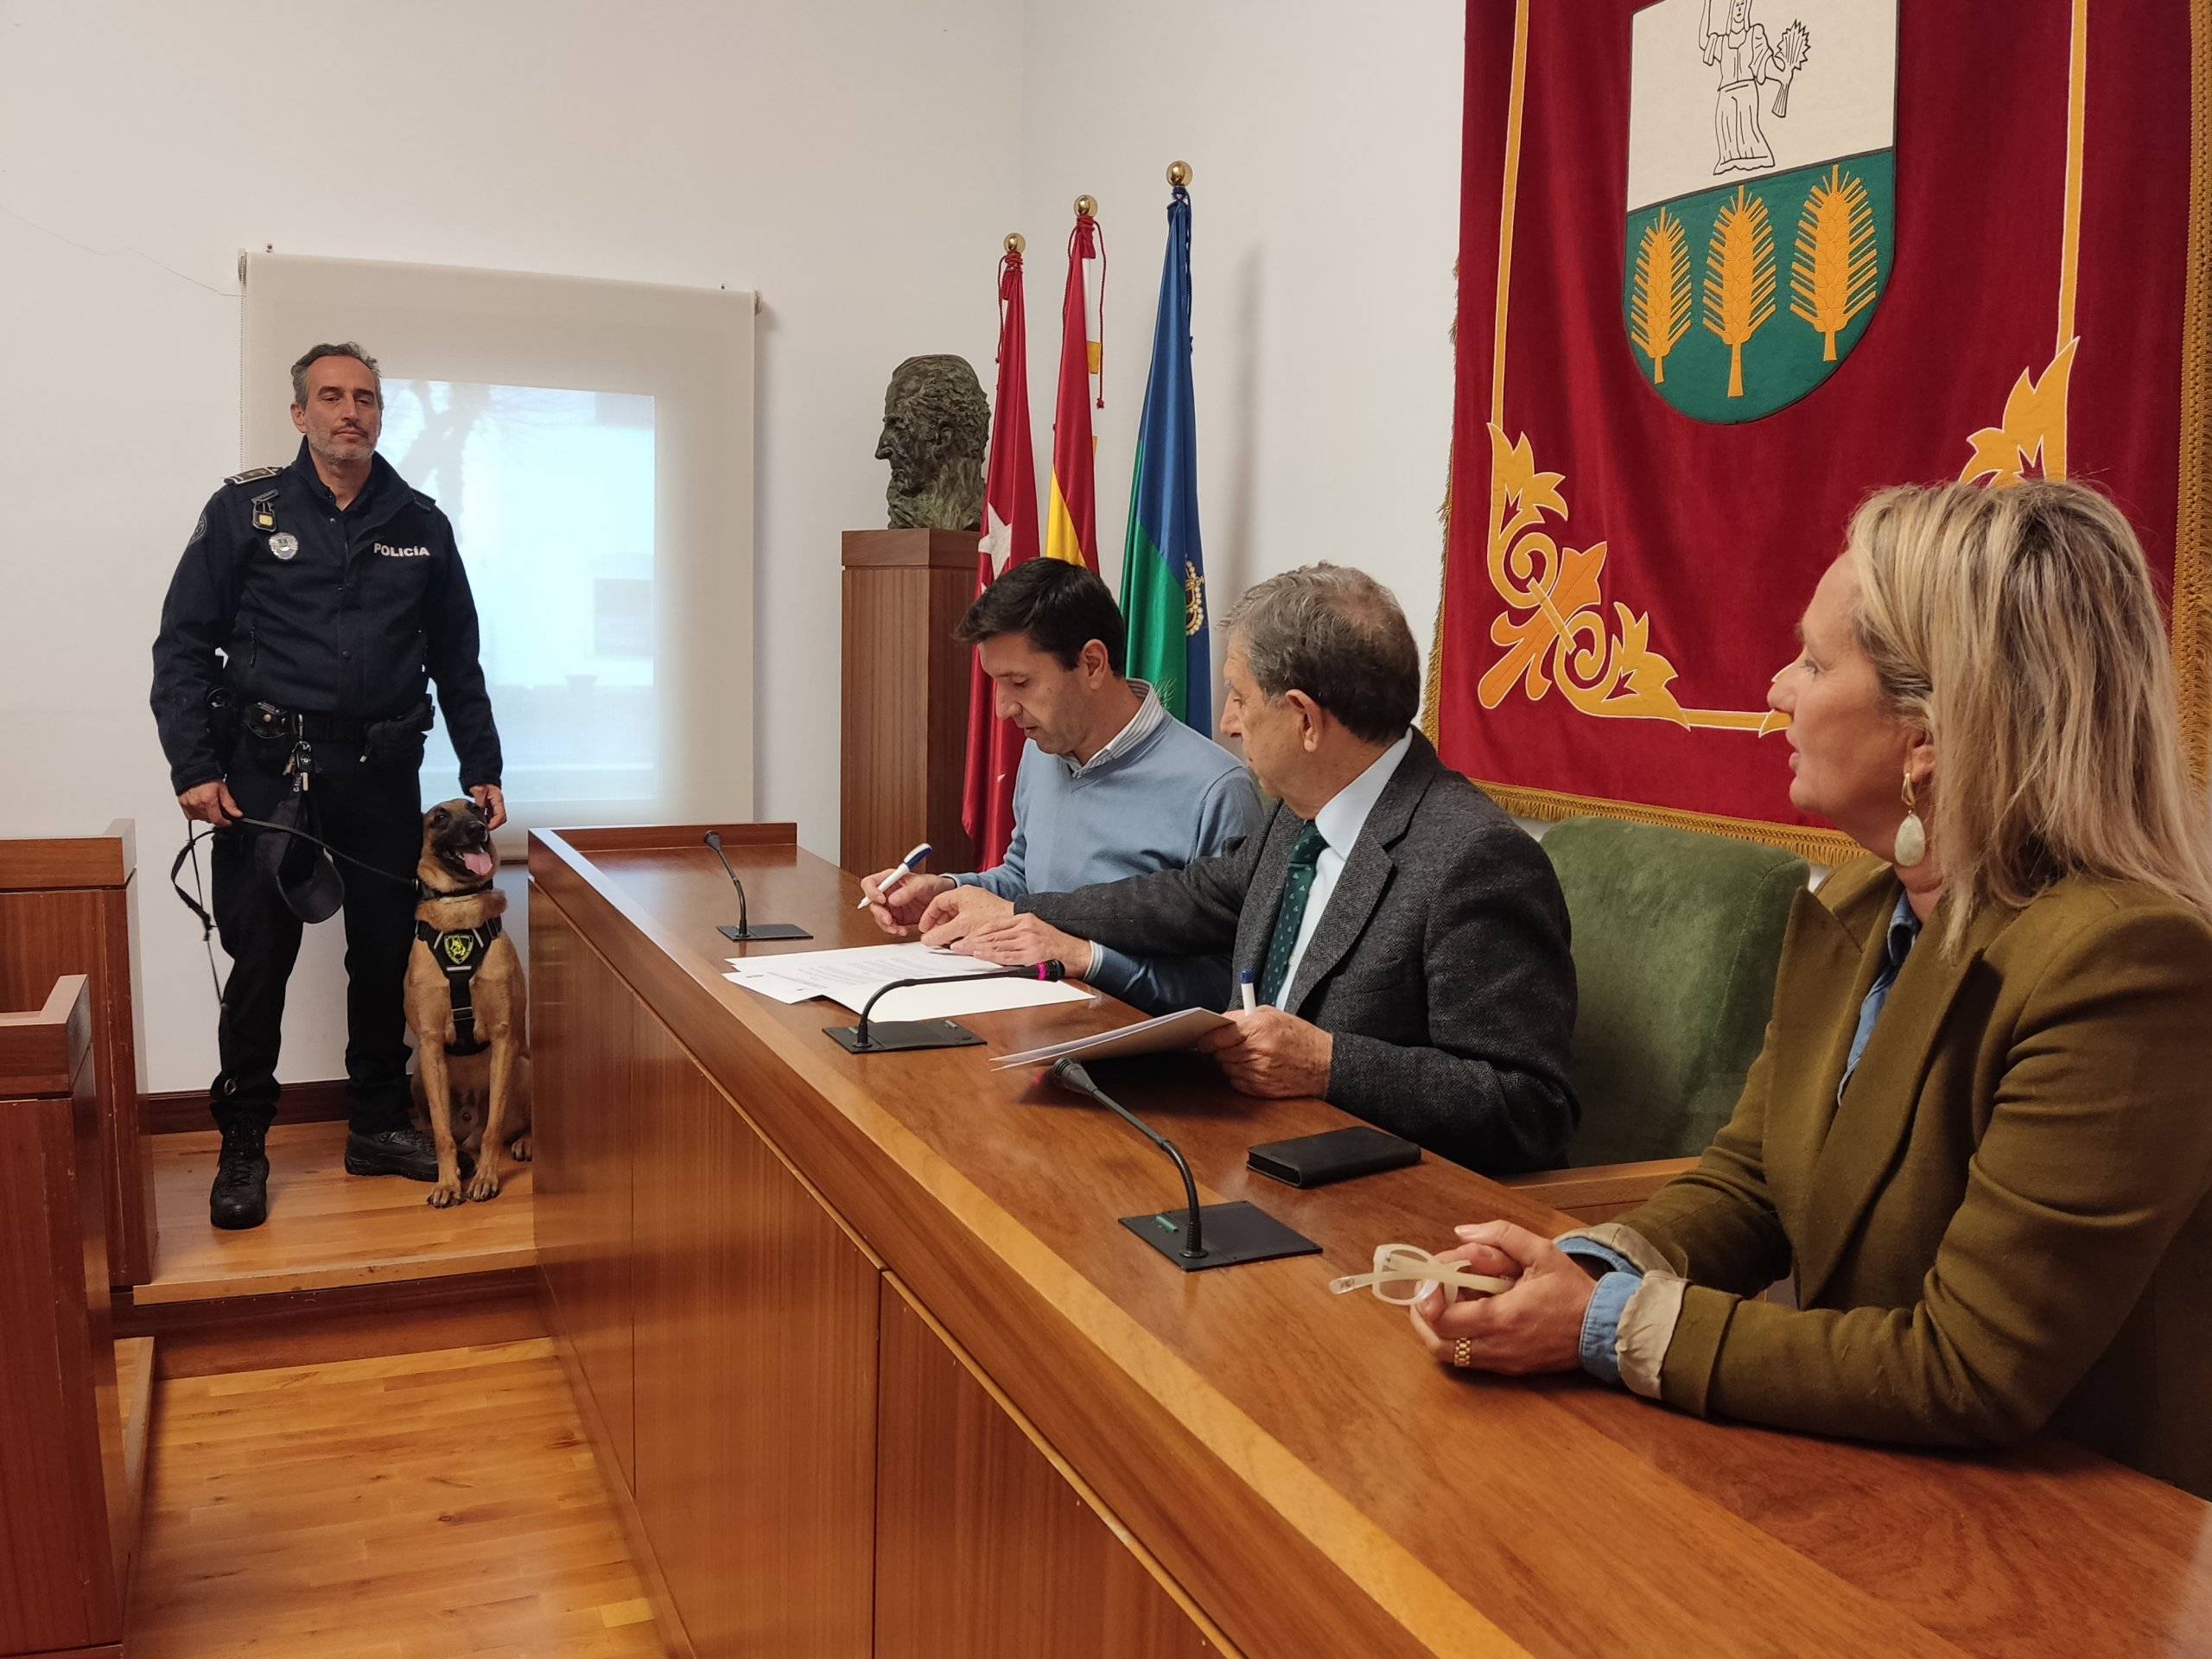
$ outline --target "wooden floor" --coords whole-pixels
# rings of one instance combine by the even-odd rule
[[[631,1564],[550,1342],[534,1341],[170,1381],[159,1389],[138,1572],[126,1638],[130,1659],[208,1659],[245,1653],[282,1659],[664,1659],[645,1590]]]
[[[136,1292],[139,1306],[495,1271],[535,1264],[531,1171],[503,1158],[501,1193],[493,1200],[436,1211],[425,1203],[428,1185],[397,1177],[352,1178],[341,1167],[346,1128],[343,1122],[278,1124],[269,1134],[270,1217],[259,1229],[226,1233],[208,1224],[207,1201],[219,1140],[213,1130],[151,1137],[157,1230],[156,1278]]]

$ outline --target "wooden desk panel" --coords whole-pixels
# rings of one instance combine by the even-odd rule
[[[2212,1602],[2196,1563],[2207,1506],[2054,1443],[1999,1459],[1881,1452],[1695,1421],[1572,1376],[1530,1383],[1451,1375],[1419,1352],[1393,1309],[1326,1294],[1330,1276],[1364,1268],[1376,1243],[1447,1241],[1452,1223],[1498,1216],[1549,1230],[1562,1219],[1529,1198],[1441,1161],[1317,1192],[1277,1188],[1242,1168],[1249,1144],[1346,1122],[1322,1103],[1242,1101],[1194,1060],[1128,1063],[1102,1079],[1182,1146],[1210,1198],[1249,1197],[1325,1245],[1323,1256],[1187,1277],[1169,1271],[1113,1219],[1171,1201],[1174,1178],[1160,1156],[1104,1112],[985,1066],[980,1051],[854,1058],[821,1037],[826,1006],[776,1007],[719,978],[727,946],[709,928],[720,873],[703,851],[591,849],[588,833],[533,842],[533,880],[778,1147],[1234,1643],[1253,1654],[1666,1651],[2116,1652],[2212,1646]],[[817,945],[868,942],[874,931],[849,910],[856,888],[806,855],[760,849],[735,859],[758,906],[816,930]],[[1000,1052],[1127,1020],[1111,1004],[982,1016],[970,1023]],[[1593,1535],[1611,1565],[1599,1594],[1591,1567]],[[1788,1608],[1786,1628],[1752,1611]]]
[[[643,1033],[636,1000],[574,931],[532,908],[530,973],[536,1240],[540,1265],[613,1453],[621,1484],[635,1494],[632,1300],[634,1116],[626,1105],[643,1099],[641,1079],[632,1075],[641,1056]]]
[[[636,1487],[640,1514],[697,1655],[855,1656],[867,1652],[871,1621],[877,1271],[655,1019],[645,1014],[646,1070],[636,1120]]]
[[[874,1659],[1194,1659],[1218,1650],[1128,1547],[1084,1501],[897,1285],[888,1279],[882,1301],[879,1404]]]

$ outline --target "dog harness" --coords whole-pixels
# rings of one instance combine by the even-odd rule
[[[501,918],[495,917],[478,928],[441,932],[426,921],[416,922],[415,937],[428,947],[435,963],[446,977],[454,1019],[454,1040],[445,1044],[446,1054],[462,1058],[484,1052],[489,1045],[476,1034],[472,983],[493,943],[503,932]]]

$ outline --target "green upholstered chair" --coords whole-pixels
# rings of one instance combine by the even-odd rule
[[[1583,1116],[1567,1156],[1571,1168],[1516,1180],[1586,1221],[1631,1207],[1698,1155],[1732,1113],[1764,1036],[1781,944],[1793,899],[1807,882],[1809,867],[1794,855],[1743,841],[1681,830],[1592,817],[1559,823],[1542,837],[1567,898],[1580,997],[1570,1065]]]

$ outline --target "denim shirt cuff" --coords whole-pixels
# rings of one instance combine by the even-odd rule
[[[1561,1249],[1571,1257],[1590,1257],[1600,1262],[1611,1269],[1631,1274],[1639,1274],[1643,1271],[1635,1262],[1617,1249],[1585,1236],[1567,1235],[1557,1241]]]
[[[1642,1275],[1633,1271],[1616,1270],[1606,1274],[1598,1282],[1582,1325],[1580,1345],[1580,1359],[1582,1369],[1602,1382],[1617,1386],[1622,1383],[1618,1351],[1618,1341],[1624,1312],[1630,1298],[1643,1283]]]

